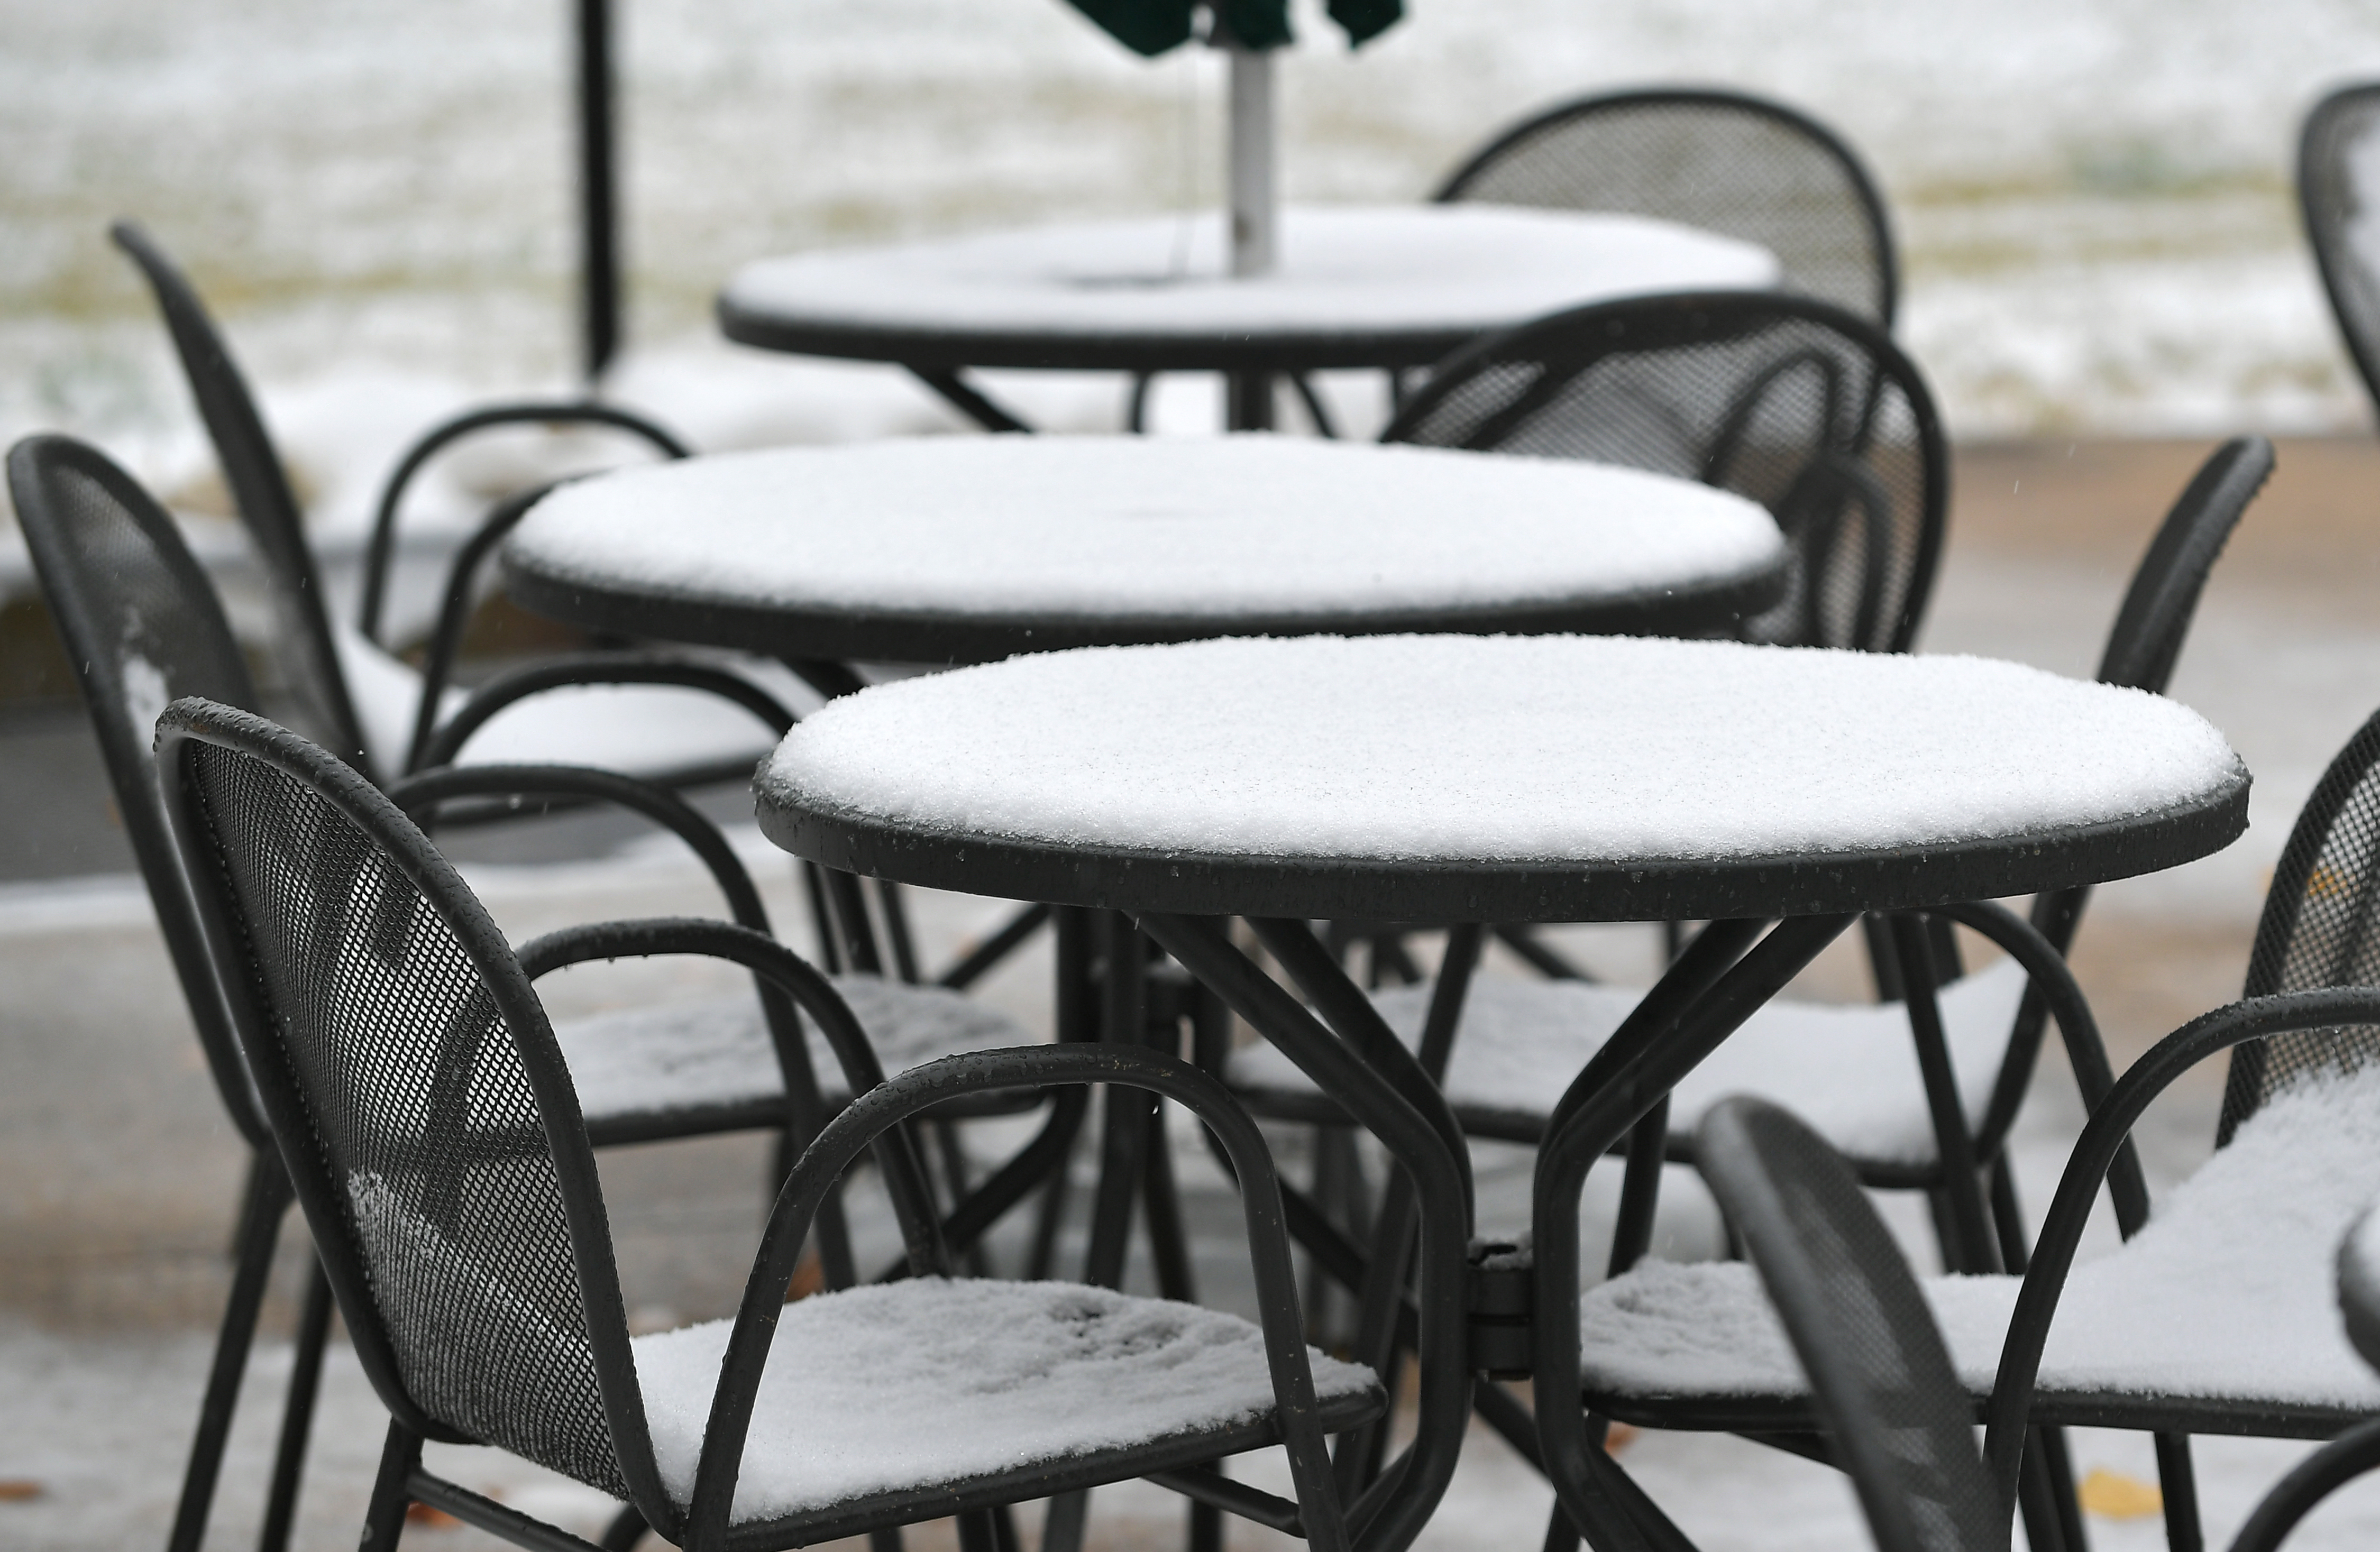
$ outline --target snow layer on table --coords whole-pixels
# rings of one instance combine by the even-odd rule
[[[564,763],[650,776],[747,759],[757,762],[768,750],[775,732],[747,709],[710,693],[662,685],[589,685],[561,688],[534,695],[497,714],[465,744],[457,764]],[[333,618],[333,640],[374,769],[386,772],[402,770],[411,744],[422,685],[420,673],[340,619]],[[468,697],[462,689],[450,685],[439,699],[442,721],[460,709]]]
[[[1024,331],[1089,336],[1116,333],[1202,335],[1255,331],[1312,335],[1369,330],[1485,331],[1577,304],[1643,293],[1773,285],[1779,265],[1765,249],[1670,223],[1631,215],[1465,205],[1289,207],[1281,213],[1278,269],[1264,277],[1229,277],[1220,212],[1064,225],[763,260],[740,268],[722,293],[724,304],[782,320],[860,328],[925,329],[970,334]]]
[[[2333,1296],[2332,1258],[2346,1226],[2380,1191],[2380,1069],[2299,1085],[2276,1097],[2241,1127],[2230,1144],[2168,1195],[2142,1232],[2105,1257],[2076,1267],[2063,1291],[2041,1365],[2044,1390],[2245,1398],[2380,1411],[2380,1381],[2348,1344]],[[1799,1368],[1749,1265],[1649,1263],[1584,1295],[1580,1323],[1590,1389],[1635,1393],[1798,1394],[1805,1388]],[[1978,1393],[1992,1387],[2020,1279],[2010,1277],[1935,1277],[1922,1283],[1964,1383]]]
[[[797,1512],[900,1486],[942,1483],[1252,1420],[1272,1411],[1274,1396],[1259,1328],[1221,1312],[1065,1283],[921,1279],[805,1298],[783,1312],[759,1394],[732,1513],[738,1523]],[[663,1484],[680,1503],[688,1500],[731,1323],[722,1320],[635,1340],[636,1361]],[[1321,1398],[1354,1396],[1378,1383],[1370,1370],[1307,1351]]]
[[[1833,853],[2003,836],[2126,818],[2210,796],[2245,776],[2219,733],[2186,708],[2137,691],[2083,683],[2004,661],[1613,637],[1383,637],[1240,639],[1043,654],[871,688],[833,703],[793,731],[758,777],[763,801],[907,829],[1048,844],[1244,855],[1613,863]]]
[[[740,1103],[783,1094],[781,1073],[758,999],[749,991],[619,1011],[560,1022],[554,1026],[584,1113],[591,1119]],[[909,986],[866,974],[828,977],[863,1026],[882,1068],[889,1075],[944,1055],[1031,1044],[1033,1038],[1009,1017],[957,992],[943,988]],[[830,1095],[847,1092],[840,1062],[813,1022],[806,1013],[799,1015],[820,1090]]]
[[[1910,1026],[1900,1004],[1832,1005],[1779,1000],[1766,1005],[1681,1083],[1672,1095],[1671,1128],[1690,1133],[1708,1108],[1730,1094],[1755,1093],[1792,1109],[1839,1148],[1861,1158],[1899,1163],[1931,1162],[1937,1151]],[[1578,982],[1482,976],[1472,981],[1446,1074],[1445,1092],[1456,1105],[1543,1117],[1644,995],[1644,989]],[[2015,962],[2005,960],[1943,988],[1937,998],[1963,1106],[1973,1125],[1984,1117],[2027,978]],[[1238,1086],[1311,1091],[1315,1085],[1277,1048],[1261,1041],[1234,1051],[1228,1074]],[[1373,1001],[1402,1041],[1417,1049],[1435,982],[1377,992]]]
[[[1612,598],[1750,576],[1776,563],[1783,541],[1764,509],[1726,492],[1645,473],[1589,464],[1255,435],[1213,442],[1133,438],[930,439],[730,455],[628,471],[565,487],[539,504],[510,542],[510,560],[547,577],[748,605],[908,610],[994,617],[1302,614],[1350,610],[1432,609]]]

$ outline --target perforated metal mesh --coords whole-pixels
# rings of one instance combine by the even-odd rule
[[[2275,874],[2252,955],[2244,995],[2256,996],[2328,987],[2380,986],[2380,714],[2366,722],[2332,764],[2301,813]],[[2354,1071],[2380,1057],[2380,1026],[2359,1025],[2277,1036],[2234,1049],[2218,1135],[2220,1145],[2275,1092],[2313,1073]]]
[[[604,1415],[554,1160],[516,1044],[470,956],[423,895],[355,822],[288,775],[234,750],[194,746],[190,777],[239,916],[257,1000],[272,1025],[273,1052],[304,1109],[311,1153],[334,1197],[407,1390],[432,1418],[623,1497],[626,1496]]]
[[[1701,1167],[1744,1238],[1804,1368],[1842,1465],[1852,1474],[1880,1547],[1888,1552],[2006,1552],[2009,1524],[1977,1448],[1969,1404],[1914,1278],[1851,1170],[1828,1145],[1785,1110],[1764,1103],[1738,1101],[1701,1130]]]
[[[1867,339],[1755,295],[1687,308],[1664,299],[1583,309],[1514,331],[1447,365],[1390,428],[1390,439],[1423,444],[1604,461],[1706,481],[1758,501],[1776,517],[1792,550],[1786,595],[1743,625],[1749,639],[1883,650],[1906,649],[1925,602],[1941,521],[1939,454],[1923,386]]]
[[[2372,226],[2380,220],[2380,185],[2373,176],[2374,144],[2380,141],[2380,85],[2345,89],[2322,102],[2308,118],[2300,148],[2300,194],[2307,227],[2339,326],[2371,395],[2380,404],[2380,248],[2374,244]]]
[[[1787,285],[1888,325],[1892,309],[1890,242],[1846,152],[1804,124],[1759,104],[1725,96],[1649,95],[1591,100],[1524,129],[1457,176],[1442,198],[1537,207],[1621,212],[1662,218],[1757,243],[1778,255]]]

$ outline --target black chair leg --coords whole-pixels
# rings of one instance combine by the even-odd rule
[[[319,1395],[323,1355],[334,1305],[328,1279],[318,1258],[312,1261],[300,1317],[294,1338],[293,1361],[262,1530],[259,1541],[260,1552],[285,1552],[293,1527],[311,1422]]]
[[[409,1503],[408,1480],[419,1463],[422,1439],[394,1419],[390,1425],[358,1546],[367,1552],[393,1552],[402,1534]]]
[[[286,1177],[277,1160],[259,1155],[252,1159],[234,1241],[234,1275],[174,1522],[167,1545],[168,1552],[199,1552],[218,1483],[224,1453],[270,1271],[281,1219],[292,1198]]]
[[[1541,1552],[1579,1552],[1582,1538],[1558,1500],[1551,1509]]]
[[[2155,1439],[2169,1552],[2203,1552],[2204,1539],[2195,1488],[2194,1471],[2188,1435],[2159,1435]]]

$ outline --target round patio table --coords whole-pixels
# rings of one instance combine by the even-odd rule
[[[2244,830],[2248,773],[2216,731],[2178,703],[2003,662],[1617,637],[1383,637],[1226,640],[1044,654],[870,688],[796,726],[755,778],[760,829],[782,848],[825,866],[909,883],[1126,913],[1386,1144],[1416,1187],[1422,1409],[1414,1453],[1382,1520],[1426,1516],[1451,1471],[1472,1393],[1463,1326],[1463,1262],[1472,1228],[1460,1132],[1426,1074],[1305,928],[1317,918],[1463,921],[1789,918],[1715,979],[1692,949],[1647,998],[1673,1013],[1625,1026],[1596,1059],[1578,1113],[1612,1118],[1590,1153],[1600,1158],[1694,1061],[1864,910],[1896,910],[2065,887],[2168,867],[2222,847]],[[1313,1011],[1233,948],[1215,918],[1245,915]],[[1540,1407],[1549,1469],[1565,1485],[1572,1408]]]
[[[1277,268],[1263,276],[1231,278],[1220,212],[1072,224],[759,260],[738,270],[717,297],[719,321],[727,338],[761,348],[903,364],[994,430],[1021,425],[955,376],[965,367],[1259,374],[1427,366],[1475,335],[1572,306],[1655,292],[1776,285],[1781,273],[1774,255],[1755,245],[1644,216],[1456,204],[1382,207],[1292,207],[1281,212]],[[1261,407],[1251,401],[1232,425],[1260,430]]]
[[[1754,503],[1692,482],[1586,463],[1242,435],[1219,441],[1131,438],[940,438],[698,458],[627,470],[564,487],[537,504],[504,547],[507,589],[527,608],[590,627],[805,660],[969,662],[1072,646],[1312,633],[1693,631],[1719,627],[1775,597],[1787,552],[1772,518]]]

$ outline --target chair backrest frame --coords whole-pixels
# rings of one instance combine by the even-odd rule
[[[1867,296],[1854,297],[1840,288],[1808,287],[1815,294],[1864,313],[1888,329],[1896,318],[1899,288],[1897,247],[1887,204],[1870,170],[1840,134],[1805,112],[1782,102],[1730,88],[1694,85],[1658,85],[1580,97],[1553,105],[1500,132],[1446,179],[1432,197],[1438,203],[1479,200],[1546,204],[1544,198],[1514,201],[1514,190],[1496,188],[1498,174],[1567,135],[1593,129],[1600,121],[1666,115],[1682,126],[1700,117],[1718,123],[1728,119],[1781,133],[1784,142],[1804,146],[1814,161],[1840,178],[1858,211],[1873,269]],[[1611,203],[1612,189],[1602,187],[1560,201],[1567,208],[1617,209],[1675,220],[1774,246],[1777,234],[1734,224],[1699,204],[1648,199]],[[1790,285],[1794,280],[1791,253],[1780,253]]]
[[[2008,1545],[2012,1505],[2002,1497],[1974,1445],[1971,1405],[1916,1280],[1848,1164],[1816,1134],[1785,1109],[1765,1101],[1738,1096],[1711,1109],[1696,1130],[1697,1165],[1744,1243],[1805,1373],[1834,1452],[1852,1482],[1881,1552],[1986,1552]]]
[[[370,769],[361,722],[338,658],[319,570],[304,531],[301,510],[257,403],[213,320],[186,275],[141,227],[127,220],[111,225],[110,238],[136,263],[155,296],[223,472],[235,507],[261,561],[298,674],[298,689],[322,719],[334,753],[361,769]]]
[[[1922,372],[1888,333],[1868,321],[1820,299],[1782,291],[1729,290],[1663,295],[1585,305],[1482,336],[1440,361],[1380,436],[1386,442],[1592,457],[1704,480],[1763,501],[1787,530],[1809,586],[1777,610],[1803,610],[1824,644],[1905,651],[1915,637],[1937,568],[1949,511],[1949,455],[1938,412]],[[1772,424],[1789,391],[1804,391],[1799,443],[1784,461],[1756,443],[1755,428]],[[1914,479],[1888,491],[1872,467],[1886,434],[1915,462]],[[1651,394],[1642,380],[1663,369],[1706,402],[1689,406]],[[1625,422],[1575,396],[1594,393],[1633,406]],[[1844,586],[1853,587],[1849,628],[1841,626]],[[1848,554],[1852,568],[1847,584],[1835,564]]]
[[[500,930],[447,861],[378,788],[322,749],[258,716],[200,699],[176,701],[160,721],[158,768],[164,800],[230,1012],[294,1187],[364,1367],[393,1417],[429,1439],[495,1443],[629,1497],[657,1525],[675,1518],[653,1460],[596,1165],[566,1067],[540,1000]],[[395,981],[423,940],[468,970],[480,1043],[454,1063],[444,1060],[459,1025],[443,1028],[436,1079],[446,1108],[424,1111],[421,1153],[438,1149],[431,1126],[464,1127],[503,1098],[484,1092],[514,1075],[498,1070],[512,1061],[535,1109],[534,1136],[516,1126],[500,1135],[512,1158],[552,1170],[549,1211],[558,1211],[586,1348],[575,1384],[591,1387],[617,1478],[523,1444],[518,1425],[507,1437],[455,1420],[416,1391],[421,1356],[397,1340],[366,1247],[353,1185],[335,1178],[341,1149],[328,1141],[323,1120],[344,1096],[320,1053],[334,1049],[345,1072],[363,1067],[372,1052],[370,1029],[320,1030],[326,998],[291,991],[289,966],[275,967],[275,935],[290,931],[247,898],[255,881],[225,836],[225,821],[262,827],[258,803],[218,806],[210,799],[225,772],[268,782],[312,807],[316,843],[296,843],[318,906],[352,906],[359,915],[346,948],[382,958]],[[378,863],[373,875],[340,875],[332,854],[346,845]],[[565,1400],[558,1386],[526,1404],[541,1416],[525,1426],[534,1436]],[[484,1128],[453,1170],[492,1169]],[[403,1118],[337,1116],[351,1131],[378,1121],[382,1137],[399,1135]],[[518,1295],[500,1279],[477,1284],[491,1301]],[[303,1073],[293,1041],[316,1042]]]
[[[2242,992],[2245,999],[2319,988],[2380,984],[2380,711],[2358,729],[2327,768],[2294,824],[2266,894]],[[2380,1061],[2380,1026],[2350,1026],[2260,1039],[2234,1049],[2217,1134],[2218,1147],[2280,1086],[2309,1074]]]
[[[2301,131],[2296,172],[2301,212],[2310,246],[2345,346],[2375,409],[2380,409],[2380,267],[2355,241],[2358,222],[2380,221],[2380,188],[2359,188],[2351,153],[2361,139],[2380,134],[2380,82],[2349,85],[2328,93],[2311,110]]]
[[[62,436],[43,435],[19,442],[7,455],[7,477],[19,527],[85,699],[119,815],[181,986],[211,1075],[233,1123],[253,1147],[269,1150],[272,1143],[253,1097],[155,780],[154,720],[173,699],[192,694],[248,708],[258,703],[248,668],[214,589],[169,515],[131,477],[93,447]]]

